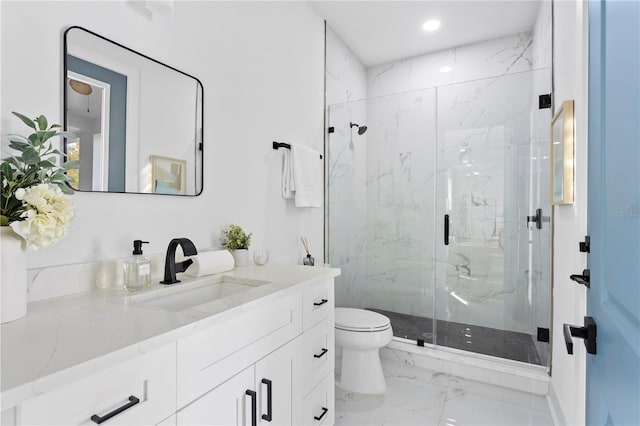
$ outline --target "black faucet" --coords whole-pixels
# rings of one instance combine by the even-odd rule
[[[180,245],[182,249],[184,256],[190,256],[197,255],[197,250],[194,244],[188,238],[177,238],[170,241],[166,255],[164,280],[159,283],[170,284],[178,283],[181,281],[176,279],[176,273],[183,272],[193,263],[193,259],[188,259],[182,262],[178,263],[175,262],[175,254],[177,246]]]

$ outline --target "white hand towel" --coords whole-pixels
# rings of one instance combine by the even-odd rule
[[[294,199],[295,184],[293,174],[293,168],[292,164],[291,149],[282,148],[280,150],[283,154],[282,184],[281,190],[283,198],[287,198]]]
[[[323,184],[322,179],[323,173],[323,162],[318,151],[302,145],[296,144],[291,144],[291,160],[293,168],[293,175],[295,187],[295,203],[296,207],[311,207],[318,208],[322,207],[323,195]]]
[[[230,252],[226,250],[216,250],[218,251],[200,252],[198,255],[189,257],[195,262],[189,266],[184,274],[194,277],[200,277],[208,275],[216,274],[228,271],[234,268],[234,259]]]

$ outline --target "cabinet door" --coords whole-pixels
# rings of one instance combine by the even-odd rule
[[[251,366],[207,393],[181,410],[177,414],[177,425],[184,425],[251,425],[251,397],[246,394],[246,390],[254,390],[254,367]]]
[[[259,361],[255,366],[255,387],[258,391],[259,400],[257,420],[260,425],[292,425],[292,375],[294,352],[294,345],[289,343]],[[269,397],[272,403],[269,406]]]

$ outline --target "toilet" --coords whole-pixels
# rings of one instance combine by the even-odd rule
[[[340,373],[336,381],[337,386],[347,391],[366,394],[384,394],[386,386],[378,351],[392,340],[393,334],[389,318],[381,314],[363,309],[345,308],[335,308],[335,339],[338,352],[342,354]]]

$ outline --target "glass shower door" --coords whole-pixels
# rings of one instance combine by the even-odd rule
[[[434,264],[435,180],[435,88],[336,105],[329,107],[329,126],[334,128],[328,139],[328,182],[329,188],[328,225],[329,257],[331,265],[342,268],[342,275],[336,279],[336,303],[340,306],[363,308],[380,312],[389,317],[396,337],[432,343],[433,335]],[[367,126],[367,131],[360,135],[356,128],[350,128],[350,122]]]
[[[530,215],[532,115],[537,102],[533,81],[535,71],[440,87],[437,96],[437,163],[436,208],[437,212],[436,263],[436,344],[442,346],[535,364],[543,363],[534,343],[537,327],[548,326],[549,318],[541,319],[549,302],[542,306],[533,299],[540,286],[534,289],[531,277],[531,238],[526,216]]]

